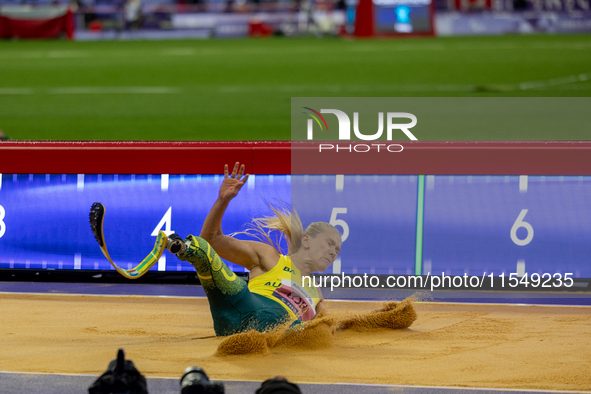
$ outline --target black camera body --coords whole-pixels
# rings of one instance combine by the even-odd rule
[[[295,384],[290,382],[285,378],[281,376],[278,376],[268,379],[262,383],[260,388],[256,390],[255,394],[301,394],[300,388]]]
[[[181,394],[224,394],[225,391],[223,383],[215,382],[211,382],[209,378],[202,368],[198,367],[188,367],[184,372],[180,382],[181,388]]]
[[[119,349],[116,360],[111,361],[107,369],[88,389],[89,394],[148,394],[147,387],[147,382],[145,378],[135,367],[131,360],[125,360],[123,349]]]
[[[124,349],[119,349],[116,359],[111,361],[107,369],[88,389],[89,394],[148,394],[147,387],[147,380],[135,367],[131,360],[125,360]],[[188,367],[184,372],[180,380],[181,394],[225,394],[224,384],[219,382],[211,382],[208,376],[202,368],[198,367]],[[301,394],[299,387],[295,384],[290,382],[284,377],[280,376],[276,376],[265,381],[261,385],[261,387],[256,390],[255,394]]]

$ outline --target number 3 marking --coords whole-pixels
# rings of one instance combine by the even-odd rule
[[[528,211],[527,209],[523,209],[516,220],[511,229],[510,233],[511,239],[516,245],[520,246],[524,246],[530,243],[533,238],[534,233],[533,227],[527,222],[523,221],[524,218]],[[527,234],[526,238],[522,240],[518,238],[516,232],[521,226],[527,230]]]
[[[4,207],[0,205],[0,239],[5,233],[6,229],[6,225],[3,220],[5,216],[5,211]]]

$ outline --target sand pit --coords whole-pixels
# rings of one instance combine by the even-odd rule
[[[219,355],[218,348],[225,339],[215,337],[207,300],[192,298],[117,297],[0,294],[0,371],[101,374],[120,347],[124,348],[128,356],[144,375],[152,377],[179,377],[187,365],[202,366],[214,380],[264,380],[271,376],[282,375],[295,382],[329,383],[333,382],[567,390],[591,390],[591,308],[504,306],[414,303],[417,319],[409,328],[396,329],[359,326],[333,330],[332,343],[309,350],[296,346],[272,346],[265,351],[239,355]],[[348,316],[380,308],[382,303],[362,302],[328,302],[331,318],[344,320]],[[322,336],[329,331],[321,328]]]

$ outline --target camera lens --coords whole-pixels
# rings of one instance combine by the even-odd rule
[[[189,367],[185,370],[181,380],[181,394],[200,394],[205,393],[220,394],[224,394],[224,386],[220,383],[212,383],[201,367]]]
[[[262,383],[260,388],[256,390],[255,394],[301,394],[301,391],[297,385],[288,381],[285,377],[278,376],[267,380]]]

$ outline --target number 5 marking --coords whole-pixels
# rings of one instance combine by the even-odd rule
[[[343,230],[343,233],[341,237],[342,242],[343,242],[348,238],[349,232],[349,227],[347,223],[343,220],[341,219],[337,219],[337,215],[340,213],[345,214],[347,213],[347,208],[340,208],[334,207],[330,218],[330,224],[336,227],[337,226],[341,226]]]
[[[510,233],[511,239],[516,245],[520,246],[524,246],[528,244],[532,241],[534,235],[534,231],[532,226],[527,222],[523,221],[524,218],[528,211],[527,209],[523,209],[516,220],[511,229]],[[516,232],[521,226],[527,230],[527,234],[526,238],[522,240],[518,238]]]
[[[4,207],[0,205],[0,239],[5,233],[6,229],[6,225],[3,220],[5,216],[5,211]]]

